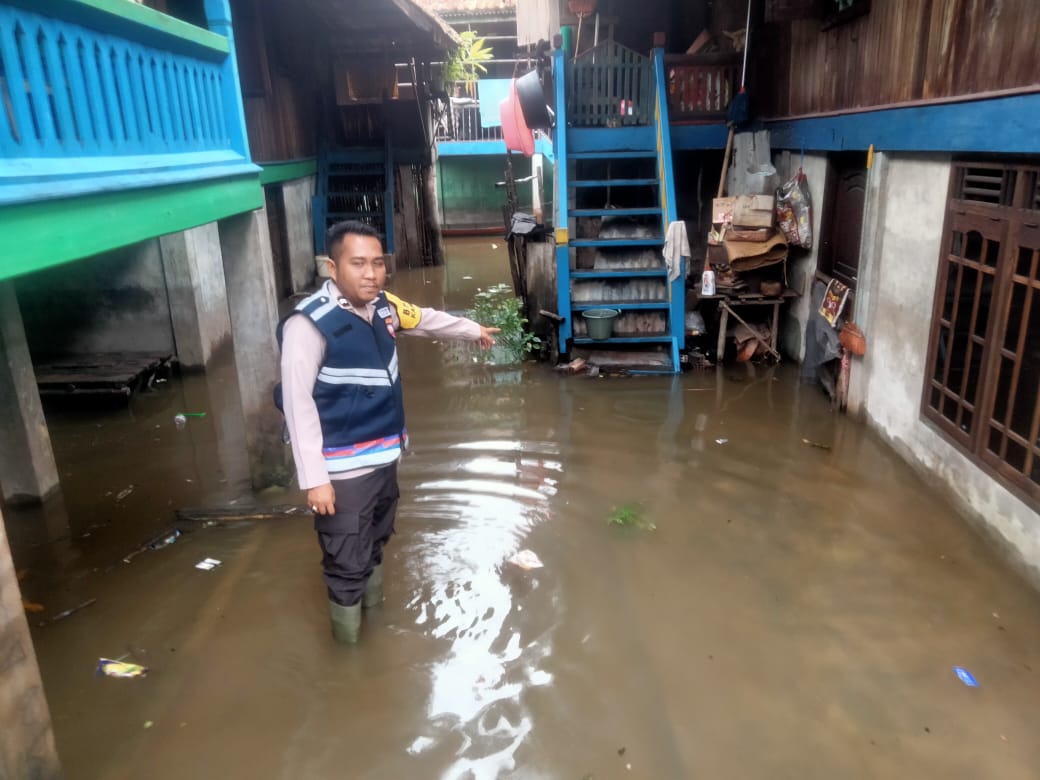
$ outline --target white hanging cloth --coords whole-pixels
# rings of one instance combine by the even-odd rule
[[[517,0],[516,5],[517,33],[517,46],[523,46],[534,45],[543,40],[551,43],[553,36],[560,32],[560,0]]]

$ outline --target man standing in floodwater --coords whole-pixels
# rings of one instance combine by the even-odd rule
[[[353,644],[359,637],[362,607],[369,608],[382,602],[383,548],[393,531],[398,495],[397,462],[406,443],[403,399],[396,346],[397,331],[430,337],[477,341],[486,349],[493,345],[495,329],[433,309],[416,307],[384,291],[387,273],[385,256],[379,233],[364,223],[349,220],[330,227],[327,236],[329,278],[318,291],[301,301],[277,327],[281,352],[281,396],[300,487],[306,490],[323,556],[322,562],[335,640]]]

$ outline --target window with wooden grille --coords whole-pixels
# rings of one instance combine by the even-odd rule
[[[1040,165],[964,162],[953,166],[934,308],[923,399],[923,413],[987,469],[1036,505],[1040,503]]]

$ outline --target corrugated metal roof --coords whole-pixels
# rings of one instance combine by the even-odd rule
[[[449,18],[453,16],[470,15],[515,14],[516,8],[516,0],[419,0],[420,3],[430,10],[444,17]]]

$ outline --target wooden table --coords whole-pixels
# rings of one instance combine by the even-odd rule
[[[748,294],[742,295],[724,295],[702,296],[700,300],[718,300],[720,315],[716,365],[722,364],[722,358],[725,353],[725,342],[728,326],[728,319],[731,313],[739,319],[732,308],[750,306],[772,306],[772,323],[769,341],[767,345],[774,354],[778,354],[777,348],[779,316],[780,307],[786,300],[799,296],[795,290],[785,289],[779,297],[769,297]]]

